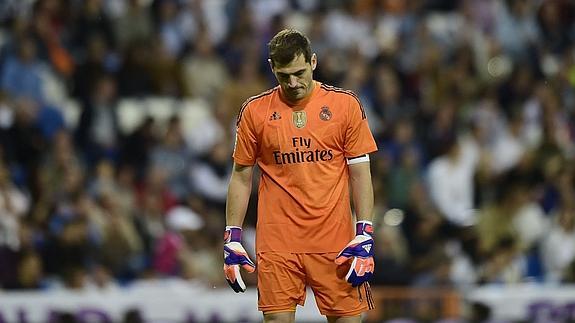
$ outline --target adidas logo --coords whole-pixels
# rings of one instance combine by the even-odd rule
[[[275,111],[274,111],[272,115],[271,115],[269,119],[270,121],[274,120],[278,120],[281,119],[281,116],[279,112]]]
[[[370,245],[365,245],[361,247],[368,253],[370,252],[372,246]]]

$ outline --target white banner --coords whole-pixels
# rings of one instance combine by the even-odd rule
[[[483,303],[489,306],[492,311],[492,318],[497,320],[512,321],[522,320],[530,322],[544,322],[548,323],[557,322],[569,322],[575,319],[575,285],[550,286],[539,284],[519,284],[521,285],[498,286],[487,286],[478,288],[470,292],[466,297],[467,301],[475,301]]]
[[[154,280],[139,282],[128,287],[100,290],[94,289],[78,291],[62,289],[43,291],[9,292],[0,290],[0,323],[44,323],[55,322],[55,312],[67,312],[73,314],[80,323],[112,323],[121,322],[128,311],[138,311],[147,323],[252,322],[262,322],[262,314],[257,309],[257,292],[255,288],[250,288],[244,293],[237,294],[227,287],[211,288],[180,280]],[[467,302],[477,301],[488,305],[492,311],[492,319],[499,321],[562,322],[575,319],[575,285],[565,286],[548,286],[535,284],[510,286],[491,286],[481,287],[468,292],[465,298]],[[308,291],[305,306],[297,308],[296,317],[297,322],[325,322],[325,318],[318,313],[312,291]]]
[[[244,293],[237,294],[228,288],[208,288],[178,280],[142,281],[127,288],[115,288],[107,290],[91,290],[83,291],[61,290],[18,292],[4,292],[0,290],[0,323],[28,323],[49,322],[53,319],[56,312],[64,311],[73,314],[79,322],[94,323],[111,323],[122,322],[125,314],[131,310],[139,311],[146,323],[184,323],[207,322],[262,322],[262,314],[257,309],[257,292],[255,288],[250,288]],[[302,322],[324,322],[325,318],[319,314],[312,292],[308,291],[305,306],[297,308],[296,319]]]

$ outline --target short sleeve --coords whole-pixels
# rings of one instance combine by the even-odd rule
[[[369,126],[365,112],[359,100],[353,94],[350,99],[348,114],[348,123],[345,135],[344,153],[346,158],[356,157],[376,151],[377,151],[377,147]]]
[[[233,156],[234,160],[237,164],[244,165],[254,165],[257,157],[257,143],[256,134],[254,126],[254,121],[250,112],[249,106],[245,105],[241,109],[237,119],[236,135]]]

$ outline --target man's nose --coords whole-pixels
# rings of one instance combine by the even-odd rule
[[[288,85],[290,88],[294,88],[297,87],[298,83],[298,78],[296,76],[290,75],[288,83]]]

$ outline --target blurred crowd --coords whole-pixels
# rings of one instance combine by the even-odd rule
[[[139,279],[184,278],[219,287],[224,282],[221,270],[226,189],[231,167],[236,114],[244,100],[276,84],[267,64],[266,42],[286,25],[306,32],[318,57],[317,80],[354,91],[361,99],[380,150],[371,158],[375,192],[376,264],[375,285],[470,287],[486,284],[513,284],[523,282],[558,284],[575,282],[575,4],[568,0],[42,0],[2,0],[0,8],[0,289],[100,288],[119,287]],[[164,121],[148,116],[129,132],[122,129],[117,107],[126,98],[167,97],[182,102],[201,100],[208,108],[201,123],[191,129],[177,112]],[[246,218],[245,231],[249,252],[253,252],[255,209],[253,202]],[[78,103],[80,113],[76,123],[67,122],[65,106],[70,101]]]

